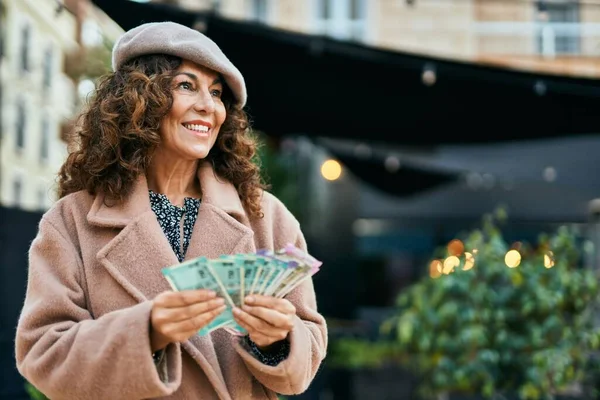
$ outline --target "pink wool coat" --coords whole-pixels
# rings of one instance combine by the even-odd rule
[[[39,226],[39,232],[30,249],[28,287],[16,334],[16,355],[18,371],[51,399],[105,400],[162,398],[169,399],[277,399],[276,393],[297,394],[307,389],[326,354],[327,332],[325,320],[318,312],[312,281],[308,281],[286,296],[297,308],[296,324],[289,336],[291,349],[288,358],[276,366],[263,365],[245,349],[238,338],[220,329],[207,336],[195,336],[186,342],[168,345],[163,365],[157,367],[153,361],[149,340],[149,325],[152,300],[157,294],[171,289],[159,270],[178,261],[150,207],[147,181],[142,176],[124,203],[110,207],[106,206],[101,195],[94,197],[82,191],[66,196],[44,215]],[[298,222],[279,200],[265,191],[262,201],[265,218],[249,221],[233,185],[216,178],[211,167],[203,163],[198,173],[203,191],[203,198],[186,257],[190,259],[200,256],[217,257],[222,254],[253,252],[260,248],[277,249],[291,242],[302,248],[306,246]]]

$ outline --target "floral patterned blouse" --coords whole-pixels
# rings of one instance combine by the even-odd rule
[[[193,198],[185,198],[183,207],[179,207],[172,204],[164,194],[160,194],[150,191],[150,201],[151,207],[157,217],[158,221],[172,248],[178,258],[179,262],[183,262],[188,248],[191,236],[197,217],[200,204],[200,200]],[[181,221],[184,216],[183,227],[183,247],[181,243],[180,231]]]
[[[185,198],[183,207],[179,207],[172,204],[167,197],[163,194],[156,193],[150,190],[149,193],[151,207],[156,216],[160,226],[167,238],[171,247],[178,258],[179,262],[183,262],[188,248],[200,205],[200,199],[192,198]],[[255,357],[265,365],[274,366],[287,358],[290,349],[288,340],[280,342],[267,352],[259,350],[255,343],[246,336],[246,344]],[[181,238],[181,223],[183,217],[183,238]]]

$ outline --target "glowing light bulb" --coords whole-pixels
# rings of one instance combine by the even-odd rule
[[[341,176],[342,170],[340,163],[335,160],[329,159],[322,164],[321,169],[321,174],[326,180],[333,181],[337,180]]]
[[[553,267],[555,263],[554,260],[554,255],[552,251],[548,251],[545,255],[544,253],[544,266],[549,269]]]
[[[465,263],[463,267],[463,271],[465,271],[469,270],[473,268],[475,264],[475,259],[472,253],[468,252],[466,252],[464,253],[465,257]]]
[[[505,263],[509,268],[513,268],[517,267],[520,263],[521,261],[521,257],[520,253],[516,250],[511,250],[506,253],[505,258]]]

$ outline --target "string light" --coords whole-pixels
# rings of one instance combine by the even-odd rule
[[[472,253],[468,252],[466,252],[464,253],[465,257],[465,263],[463,267],[463,271],[467,271],[473,268],[475,264],[475,259]]]
[[[334,181],[340,178],[342,171],[341,165],[338,161],[331,159],[324,161],[321,167],[321,174],[325,179],[330,181]]]
[[[456,255],[451,255],[443,260],[436,259],[431,261],[429,265],[429,273],[430,277],[436,279],[443,275],[448,275],[456,271],[462,261]],[[506,252],[503,260],[508,268],[516,268],[521,264],[522,258],[521,252],[515,248],[521,248],[522,242],[515,242],[512,249]],[[468,271],[474,268],[476,262],[477,248],[470,251],[463,251],[464,263],[461,270]],[[543,266],[547,269],[552,269],[555,265],[555,256],[553,252],[549,250],[543,254]],[[459,240],[454,238],[448,245],[448,253],[457,253],[458,243],[463,243]]]
[[[519,266],[521,261],[521,255],[518,251],[513,249],[513,250],[508,251],[505,256],[505,264],[510,268],[515,268]]]

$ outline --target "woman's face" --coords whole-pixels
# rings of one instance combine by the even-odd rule
[[[173,105],[160,124],[160,133],[162,140],[160,151],[169,153],[173,156],[187,160],[205,159],[216,140],[217,136],[226,116],[226,109],[221,97],[224,85],[219,74],[207,68],[184,60],[176,72],[172,84]]]

